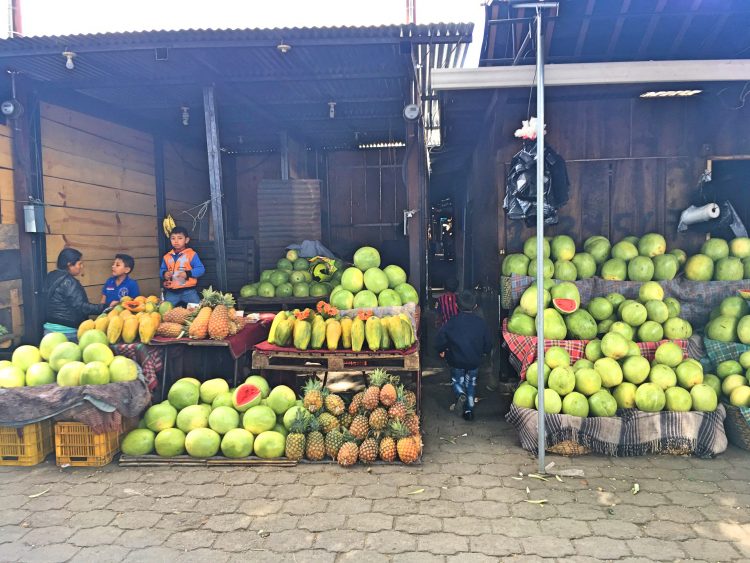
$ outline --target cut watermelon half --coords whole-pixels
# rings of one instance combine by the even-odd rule
[[[741,289],[737,291],[739,295],[746,300],[750,300],[750,289]]]
[[[244,412],[254,406],[259,405],[262,399],[262,392],[260,388],[251,384],[245,383],[238,386],[235,390],[232,398],[234,408],[240,412]]]
[[[552,300],[553,305],[556,310],[563,314],[570,314],[576,311],[579,307],[577,301],[572,299],[562,298],[557,298]]]

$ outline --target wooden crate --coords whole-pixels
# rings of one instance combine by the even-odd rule
[[[120,433],[116,431],[99,434],[94,434],[88,425],[76,422],[56,422],[55,427],[55,442],[56,462],[58,466],[101,467],[111,462],[114,456],[120,450]]]
[[[0,466],[32,466],[42,462],[54,449],[51,421],[47,420],[17,428],[13,427],[0,427]]]

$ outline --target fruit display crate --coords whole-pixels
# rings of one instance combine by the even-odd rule
[[[54,451],[54,444],[51,421],[47,420],[17,428],[13,427],[0,427],[0,466],[32,466],[41,463],[48,455]]]
[[[120,433],[116,431],[107,432],[100,434],[95,434],[88,425],[76,422],[56,422],[54,432],[56,460],[58,466],[99,467],[109,464],[120,448]]]

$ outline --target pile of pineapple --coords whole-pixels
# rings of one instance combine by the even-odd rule
[[[197,309],[192,310],[182,307],[173,308],[164,314],[156,332],[157,336],[172,338],[180,338],[186,335],[194,339],[205,339],[222,340],[237,333],[244,327],[245,321],[244,317],[237,317],[234,307],[235,300],[231,293],[224,294],[210,287],[202,291],[202,301]]]
[[[370,374],[367,389],[356,394],[347,408],[342,398],[323,389],[320,380],[309,379],[303,390],[303,405],[310,416],[298,411],[286,440],[286,456],[293,460],[307,459],[319,462],[328,456],[343,466],[351,466],[359,461],[366,464],[379,460],[392,462],[397,459],[406,464],[414,463],[420,458],[422,447],[419,416],[415,413],[416,395],[399,384],[399,378],[381,369],[376,369]]]

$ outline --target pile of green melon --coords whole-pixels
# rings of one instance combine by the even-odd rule
[[[169,391],[167,400],[152,406],[146,411],[138,427],[126,435],[120,448],[125,455],[141,456],[155,453],[163,457],[173,457],[186,454],[196,458],[207,458],[219,455],[230,458],[242,458],[254,455],[261,458],[276,458],[284,456],[288,429],[298,409],[303,408],[294,391],[283,384],[271,389],[265,379],[258,375],[253,375],[235,389],[231,389],[224,379],[212,379],[201,383],[193,378],[183,378],[175,382]]]
[[[720,304],[711,311],[710,319],[705,328],[705,336],[710,339],[725,342],[735,342],[750,345],[750,307],[742,296],[731,296],[724,299]]]
[[[617,410],[635,408],[645,412],[658,412],[664,410],[678,412],[694,411],[711,412],[717,408],[722,383],[716,375],[704,374],[700,363],[692,359],[683,359],[683,350],[674,342],[664,342],[657,348],[653,362],[642,356],[637,348],[631,348],[623,337],[615,333],[609,333],[600,341],[592,341],[586,346],[585,355],[571,366],[569,353],[561,347],[552,347],[546,350],[542,372],[544,379],[544,412],[551,414],[565,414],[581,417],[593,416],[602,417],[615,416]],[[519,407],[534,409],[538,408],[539,365],[535,362],[528,367],[525,380],[515,391],[512,403]]]
[[[727,360],[719,363],[716,367],[716,374],[721,381],[721,394],[723,399],[730,404],[739,407],[745,407],[750,408],[750,385],[748,385],[748,376],[750,376],[750,351],[741,354],[737,360]]]
[[[685,277],[692,281],[738,281],[743,279],[750,278],[750,238],[740,237],[729,241],[718,238],[712,238],[705,241],[701,248],[699,253],[688,258],[684,266]]]
[[[332,291],[329,300],[331,305],[340,310],[346,310],[354,308],[367,308],[395,306],[400,306],[409,303],[418,303],[418,294],[415,288],[407,282],[406,272],[400,267],[396,265],[388,265],[381,269],[381,257],[379,251],[372,247],[361,247],[354,253],[352,266],[343,270],[339,283]]]
[[[343,272],[343,262],[339,260],[334,261],[335,271],[325,262],[300,258],[297,250],[289,250],[284,257],[279,259],[275,269],[262,271],[258,282],[245,284],[240,290],[240,297],[245,298],[255,297],[272,298],[291,298],[324,297],[329,295],[334,285],[338,283]]]
[[[39,346],[23,345],[15,349],[10,360],[0,361],[0,388],[29,387],[56,383],[60,386],[96,385],[132,381],[138,378],[138,366],[134,361],[124,356],[116,356],[111,350],[105,333],[98,330],[89,330],[82,335],[78,343],[68,341],[66,334],[53,332],[44,336]]]

